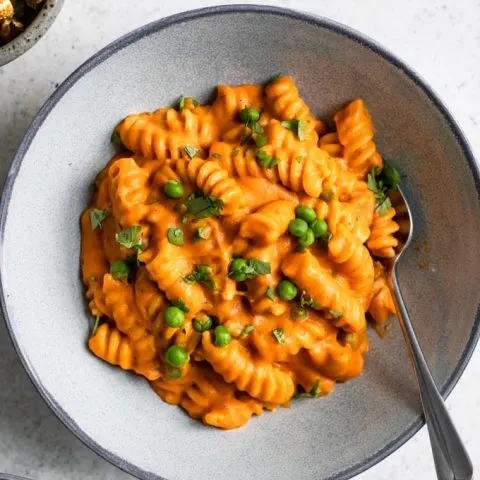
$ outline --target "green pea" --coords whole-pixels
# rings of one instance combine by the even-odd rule
[[[293,283],[288,280],[285,280],[281,281],[277,288],[277,293],[280,299],[282,300],[289,301],[294,299],[298,292],[297,288]]]
[[[234,281],[238,282],[246,280],[246,275],[245,271],[247,264],[246,260],[242,258],[234,258],[230,264],[229,275]]]
[[[328,226],[325,220],[320,219],[316,219],[310,226],[310,227],[314,234],[315,238],[320,238],[325,236],[328,231]]]
[[[170,198],[175,199],[181,198],[184,194],[184,188],[182,184],[182,183],[177,180],[170,180],[165,183],[164,188],[164,192],[166,196]]]
[[[184,232],[179,228],[174,227],[170,227],[167,231],[167,238],[169,242],[173,245],[178,246],[183,246],[184,244]]]
[[[188,359],[188,354],[186,350],[180,346],[176,345],[171,345],[167,350],[165,356],[166,362],[173,367],[177,367],[181,368],[185,365]]]
[[[296,237],[303,237],[306,233],[308,229],[308,225],[304,220],[296,218],[290,222],[288,229],[290,234],[291,234]]]
[[[240,111],[240,118],[243,123],[253,124],[257,122],[259,119],[260,115],[258,111],[255,108],[251,107],[246,107]]]
[[[305,221],[309,224],[310,224],[315,221],[316,217],[316,213],[315,212],[311,207],[304,205],[298,205],[295,210],[296,217]]]
[[[300,237],[298,241],[301,246],[306,247],[312,245],[315,241],[315,236],[313,231],[309,228],[308,228],[304,236]]]
[[[222,347],[227,346],[231,341],[231,336],[229,331],[228,328],[222,325],[220,325],[216,327],[214,331],[215,335],[215,345]]]
[[[170,327],[174,328],[178,328],[184,323],[185,319],[184,312],[179,308],[175,306],[170,306],[165,310],[164,317],[165,323]]]
[[[202,319],[194,318],[192,324],[193,322],[193,327],[196,332],[202,333],[206,331],[211,329],[213,326],[213,321],[211,317],[207,316],[206,318]]]

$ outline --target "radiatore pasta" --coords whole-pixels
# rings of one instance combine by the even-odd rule
[[[355,99],[335,114],[332,131],[313,115],[290,76],[281,76],[264,85],[219,86],[213,105],[200,105],[192,98],[181,97],[178,107],[128,115],[115,129],[111,139],[120,149],[97,176],[92,202],[82,215],[81,268],[89,308],[96,321],[87,345],[93,354],[107,362],[145,377],[162,400],[215,427],[227,429],[242,427],[253,416],[287,406],[298,397],[320,397],[331,392],[337,382],[343,382],[360,374],[368,347],[367,320],[382,325],[396,311],[387,279],[389,262],[398,247],[396,211],[389,196],[398,183],[398,173],[376,152],[372,120],[363,100]]]

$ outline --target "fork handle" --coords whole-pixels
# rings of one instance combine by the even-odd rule
[[[412,361],[418,382],[422,406],[427,425],[438,480],[470,480],[474,477],[472,463],[449,415],[442,397],[439,392],[433,379],[418,341],[401,294],[397,279],[395,268],[392,274],[393,289],[400,323]]]

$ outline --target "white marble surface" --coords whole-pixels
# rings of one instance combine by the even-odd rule
[[[406,61],[423,76],[446,103],[470,140],[476,157],[480,158],[480,116],[478,108],[480,97],[480,0],[325,0],[265,0],[264,3],[300,9],[329,17],[358,29],[383,44]],[[115,38],[147,22],[181,11],[214,4],[235,3],[227,1],[179,0],[172,2],[154,0],[102,2],[95,0],[68,1],[56,22],[46,36],[20,59],[0,69],[0,185],[9,166],[11,158],[29,123],[42,104],[64,78],[86,59]],[[36,480],[121,479],[131,478],[95,455],[65,429],[44,404],[28,380],[11,346],[4,324],[0,320],[0,471],[28,476]],[[480,471],[480,349],[476,350],[463,376],[446,403],[467,445],[477,471]],[[404,446],[381,463],[356,478],[363,480],[427,480],[435,478],[426,429],[425,428]]]

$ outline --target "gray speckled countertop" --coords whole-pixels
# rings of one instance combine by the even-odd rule
[[[480,116],[478,108],[480,97],[480,0],[331,0],[277,0],[263,2],[317,13],[347,24],[377,40],[402,58],[422,75],[446,103],[470,140],[476,157],[480,159]],[[56,22],[44,38],[20,59],[0,69],[0,186],[3,181],[13,155],[29,123],[42,104],[64,78],[92,54],[119,36],[147,22],[181,11],[214,4],[239,2],[221,1],[183,0],[164,2],[156,0],[103,2],[96,0],[68,1]],[[71,434],[48,409],[30,383],[16,356],[7,334],[4,323],[0,320],[0,471],[28,476],[36,480],[121,479],[131,478],[93,453]],[[476,350],[465,372],[446,403],[466,443],[478,473],[480,469],[480,349]],[[356,478],[363,480],[427,480],[435,478],[426,428],[381,463]]]

